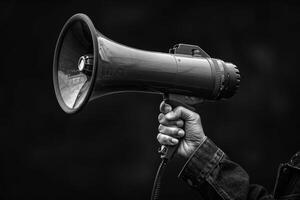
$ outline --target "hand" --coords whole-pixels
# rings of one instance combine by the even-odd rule
[[[182,156],[187,158],[191,155],[200,144],[204,141],[206,137],[203,130],[199,114],[180,106],[176,107],[173,111],[171,106],[163,101],[160,106],[160,110],[161,112],[158,117],[158,120],[160,124],[158,128],[159,134],[157,135],[157,139],[160,144],[173,146],[179,144],[177,153]]]

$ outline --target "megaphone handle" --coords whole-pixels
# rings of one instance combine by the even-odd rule
[[[161,178],[166,168],[168,161],[171,160],[178,148],[178,147],[179,142],[176,146],[171,146],[161,145],[159,152],[161,156],[161,163],[157,171],[154,182],[151,195],[151,200],[158,200],[161,182]],[[165,93],[164,95],[163,93],[163,98],[166,103],[170,105],[174,108],[178,106],[182,106],[193,111],[196,111],[196,109],[189,105],[195,105],[196,103],[200,103],[204,101],[202,100],[197,98],[189,97],[185,98],[187,97],[181,95],[171,94],[170,95]]]
[[[164,94],[163,96],[163,100],[168,104],[172,106],[172,108],[174,108],[178,106],[181,106],[186,107],[186,108],[195,112],[196,110],[195,108],[181,101],[181,99],[175,98],[178,96],[174,95]],[[169,160],[173,157],[177,150],[179,145],[178,146],[179,142],[176,146],[172,146],[162,145],[161,146],[159,150],[159,152],[161,156],[162,159],[166,159]]]

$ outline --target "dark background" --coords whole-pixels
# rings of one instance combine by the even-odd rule
[[[235,161],[242,165],[250,173],[252,183],[262,184],[271,191],[274,185],[278,164],[288,160],[292,154],[299,149],[298,117],[299,113],[299,81],[300,7],[295,3],[282,1],[245,3],[214,1],[130,1],[99,1],[76,1],[48,2],[30,1],[26,3],[15,1],[0,1],[1,41],[1,73],[0,86],[1,92],[0,177],[0,197],[4,199],[149,199],[156,169],[159,163],[159,157],[156,152],[158,145],[156,140],[158,107],[162,96],[150,94],[120,94],[106,97],[90,103],[79,115],[67,115],[61,110],[56,100],[52,83],[52,61],[56,40],[63,25],[69,17],[78,12],[86,13],[92,20],[99,31],[113,40],[123,44],[141,49],[166,52],[176,43],[197,44],[213,57],[234,63],[239,67],[242,77],[240,91],[228,101],[206,104],[197,107],[204,125],[205,133]],[[186,184],[176,177],[184,161],[176,157],[169,167],[162,186],[162,199],[199,199],[198,193],[188,188]]]

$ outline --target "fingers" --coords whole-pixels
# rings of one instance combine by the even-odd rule
[[[162,114],[166,114],[171,111],[172,111],[172,107],[168,104],[164,102],[166,101],[162,101],[160,105],[160,112],[164,113]]]
[[[171,136],[172,137],[179,138],[183,137],[185,133],[184,130],[180,129],[182,128],[175,127],[171,127],[165,126],[161,124],[160,124],[158,128],[159,133],[160,133]]]
[[[170,136],[162,134],[163,133],[159,133],[157,136],[157,140],[158,140],[160,144],[165,145],[174,145],[178,144],[179,140]]]
[[[184,121],[180,119],[176,120],[174,120],[170,121],[166,119],[164,114],[160,113],[158,117],[158,120],[160,124],[167,126],[176,126],[180,128],[182,128],[184,125]]]
[[[177,107],[165,115],[166,120],[170,120],[169,121],[173,120],[177,120],[181,118],[181,119],[188,120],[195,120],[200,118],[200,116],[196,113],[192,111],[187,109],[187,108],[180,106]]]

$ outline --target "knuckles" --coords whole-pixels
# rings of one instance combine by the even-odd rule
[[[157,136],[157,140],[160,142],[161,135],[160,132]]]
[[[162,145],[175,145],[177,142],[174,143],[172,140],[172,137],[159,133],[157,136],[157,138],[158,142]]]
[[[161,113],[158,115],[158,120],[159,122],[163,119],[164,115],[165,114]]]
[[[163,125],[161,123],[158,127],[158,131],[161,132],[163,131]]]
[[[176,110],[183,110],[185,108],[182,106],[178,106]]]
[[[158,122],[161,124],[163,124],[167,122],[167,121],[164,114],[162,113],[161,112],[158,116]]]
[[[184,135],[178,132],[182,131],[181,132],[183,131],[184,133],[184,130],[180,128],[176,127],[168,127],[161,124],[158,127],[158,132],[161,134],[172,136],[178,137],[182,137]]]

